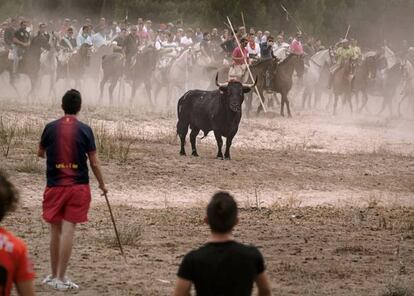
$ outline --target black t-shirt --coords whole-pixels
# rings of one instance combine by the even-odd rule
[[[262,273],[265,269],[263,256],[256,247],[246,245],[233,241],[218,243],[208,243],[196,250],[189,252],[183,259],[177,275],[181,278],[188,280],[194,283],[197,296],[248,296],[252,294],[253,284],[256,276]]]
[[[21,28],[16,31],[15,30],[14,36],[16,39],[24,43],[27,43],[30,39],[30,33],[25,29]]]

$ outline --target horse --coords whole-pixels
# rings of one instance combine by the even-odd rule
[[[367,89],[369,79],[375,79],[378,67],[379,53],[371,51],[364,54],[362,61],[359,65],[356,66],[355,73],[354,77],[352,81],[352,92],[356,98],[356,107],[359,113],[364,109],[366,105],[368,100]],[[359,93],[361,93],[363,97],[363,100],[361,105],[358,109],[359,99]]]
[[[164,69],[157,68],[154,72],[153,78],[157,83],[157,87],[155,91],[155,100],[158,96],[160,91],[165,87],[167,88],[168,99],[167,104],[169,104],[172,97],[174,97],[174,89],[178,89],[179,92],[189,88],[188,86],[192,70],[195,63],[195,57],[193,49],[189,47],[182,52],[176,59],[172,61],[170,65]]]
[[[328,90],[328,87],[330,71],[329,70],[333,63],[333,52],[331,48],[320,51],[316,53],[309,58],[309,65],[305,66],[305,72],[303,80],[304,88],[302,96],[302,108],[305,108],[306,104],[311,108],[311,101],[313,95],[314,97],[314,102],[313,107],[315,108],[318,106],[323,92]]]
[[[123,53],[115,52],[110,54],[102,56],[101,66],[103,71],[103,75],[100,84],[100,93],[99,97],[100,103],[102,100],[105,84],[109,81],[110,84],[108,89],[109,95],[110,104],[112,105],[113,101],[113,92],[118,82],[122,78],[124,74],[125,62],[125,57]]]
[[[352,87],[352,81],[351,83],[353,71],[355,67],[355,62],[351,58],[344,61],[337,71],[333,74],[332,81],[332,86],[334,97],[333,115],[336,115],[336,110],[339,97],[340,96],[344,97],[342,99],[343,105],[348,101],[350,108],[352,114],[353,108],[351,99]]]
[[[401,85],[403,76],[403,67],[401,61],[394,53],[389,47],[385,46],[383,49],[383,54],[386,65],[384,69],[380,73],[380,87],[379,85],[380,94],[383,98],[382,105],[378,115],[382,114],[385,109],[388,108],[391,116],[393,113],[392,102],[397,92],[397,88]]]
[[[286,58],[282,61],[277,64],[277,67],[272,67],[270,83],[268,90],[281,94],[281,116],[284,116],[284,106],[286,105],[288,117],[292,117],[288,98],[288,94],[292,87],[293,81],[293,73],[295,70],[299,77],[302,77],[304,73],[304,59],[303,55],[297,55],[292,53],[288,53],[288,49],[284,49],[286,52]],[[262,109],[261,103],[258,108],[257,113],[259,114]],[[262,96],[263,100],[266,99]]]
[[[80,82],[84,74],[86,69],[89,65],[91,55],[91,51],[92,45],[85,43],[80,46],[80,47],[77,51],[70,55],[67,62],[64,64],[58,62],[56,82],[62,79],[71,79],[75,81],[75,87],[80,89],[81,84]]]
[[[136,55],[135,59],[135,63],[129,73],[129,77],[130,77],[132,81],[131,94],[131,102],[135,97],[137,88],[143,83],[151,106],[153,106],[152,91],[152,74],[155,69],[158,57],[158,53],[153,46],[147,46],[140,50]]]

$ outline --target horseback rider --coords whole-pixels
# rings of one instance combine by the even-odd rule
[[[74,37],[74,29],[71,27],[70,26],[67,30],[65,35],[61,40],[59,44],[63,51],[72,53],[72,52],[76,50],[77,44],[76,40]]]
[[[232,65],[229,70],[229,81],[233,80],[237,80],[241,82],[241,83],[245,83],[246,82],[248,78],[247,67],[246,62],[248,65],[249,61],[249,58],[248,51],[246,47],[248,43],[248,42],[247,38],[243,37],[242,37],[240,41],[240,47],[236,47],[233,51],[232,56]]]
[[[338,46],[335,53],[336,59],[336,63],[332,65],[330,69],[330,73],[331,73],[329,81],[329,87],[327,88],[331,88],[334,76],[341,67],[345,65],[345,63],[350,62],[351,62],[355,55],[354,51],[350,46],[349,42],[347,39],[343,39],[337,44]],[[353,78],[353,71],[345,78],[351,82]]]
[[[352,38],[351,37],[350,47],[352,50],[354,54],[352,58],[354,60],[359,62],[357,63],[361,62],[362,58],[362,53],[360,48],[356,39]]]
[[[45,23],[40,23],[39,25],[39,29],[37,35],[32,39],[31,44],[35,52],[34,53],[36,57],[38,56],[40,57],[41,52],[42,48],[44,50],[50,50],[50,46],[49,42],[50,36],[46,29],[47,28]]]
[[[29,47],[30,45],[30,34],[27,30],[27,21],[23,20],[20,24],[20,28],[16,31],[15,31],[13,39],[13,49],[14,53],[13,58],[13,74],[16,74],[19,65],[19,61],[22,59],[24,54]]]
[[[203,35],[203,39],[200,43],[200,50],[202,54],[202,60],[206,60],[206,64],[210,64],[213,59],[211,44],[211,36],[209,32],[204,32]]]
[[[266,60],[274,58],[273,50],[274,46],[274,40],[273,36],[269,36],[267,39],[267,41],[260,43],[261,54],[261,58],[262,60]]]
[[[131,67],[133,63],[133,58],[136,54],[138,52],[139,40],[137,33],[138,30],[136,26],[132,26],[130,29],[130,32],[126,37],[124,45],[127,67]]]
[[[80,35],[78,36],[77,41],[77,46],[79,49],[82,45],[83,44],[88,44],[92,46],[93,44],[91,36],[91,27],[88,25],[84,25],[81,30],[82,31]]]
[[[255,42],[255,35],[254,33],[250,33],[249,36],[249,41],[247,45],[247,48],[249,56],[253,61],[257,61],[260,60],[261,56],[261,52],[259,44]]]
[[[302,33],[297,31],[296,36],[293,40],[290,46],[290,52],[297,55],[302,55],[304,54],[304,50],[302,44]]]

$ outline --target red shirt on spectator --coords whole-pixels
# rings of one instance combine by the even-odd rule
[[[13,285],[14,284],[33,280],[35,275],[33,269],[32,263],[28,257],[26,245],[20,240],[4,229],[0,227],[0,295],[9,296]]]

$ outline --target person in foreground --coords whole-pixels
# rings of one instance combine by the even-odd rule
[[[94,136],[91,128],[77,119],[77,115],[81,109],[81,94],[76,90],[72,89],[65,93],[62,100],[63,117],[46,125],[42,135],[39,147],[38,156],[47,159],[47,186],[44,192],[43,203],[43,219],[50,224],[50,244],[51,272],[42,282],[58,290],[76,289],[80,287],[65,277],[68,264],[71,255],[76,224],[86,222],[91,198],[87,161],[88,157],[93,172],[103,193],[107,193],[96,152]]]
[[[26,245],[21,240],[17,238],[11,233],[0,227],[0,295],[7,296],[11,295],[12,286],[14,282],[19,296],[31,296],[35,295],[33,285],[34,273],[32,264],[28,257]],[[10,212],[14,210],[18,202],[18,193],[14,185],[10,182],[2,171],[0,171],[0,222]]]
[[[242,244],[233,240],[232,235],[232,231],[234,227],[238,222],[238,212],[237,205],[233,197],[228,192],[218,192],[212,198],[207,207],[207,216],[204,221],[209,225],[211,232],[211,236],[208,243],[199,248],[188,253],[183,259],[178,271],[178,279],[175,290],[174,296],[186,296],[190,295],[191,286],[194,284],[197,296],[246,296],[252,294],[253,287],[253,283],[256,283],[259,296],[266,296],[271,295],[270,285],[265,270],[264,260],[259,250],[255,247]]]

